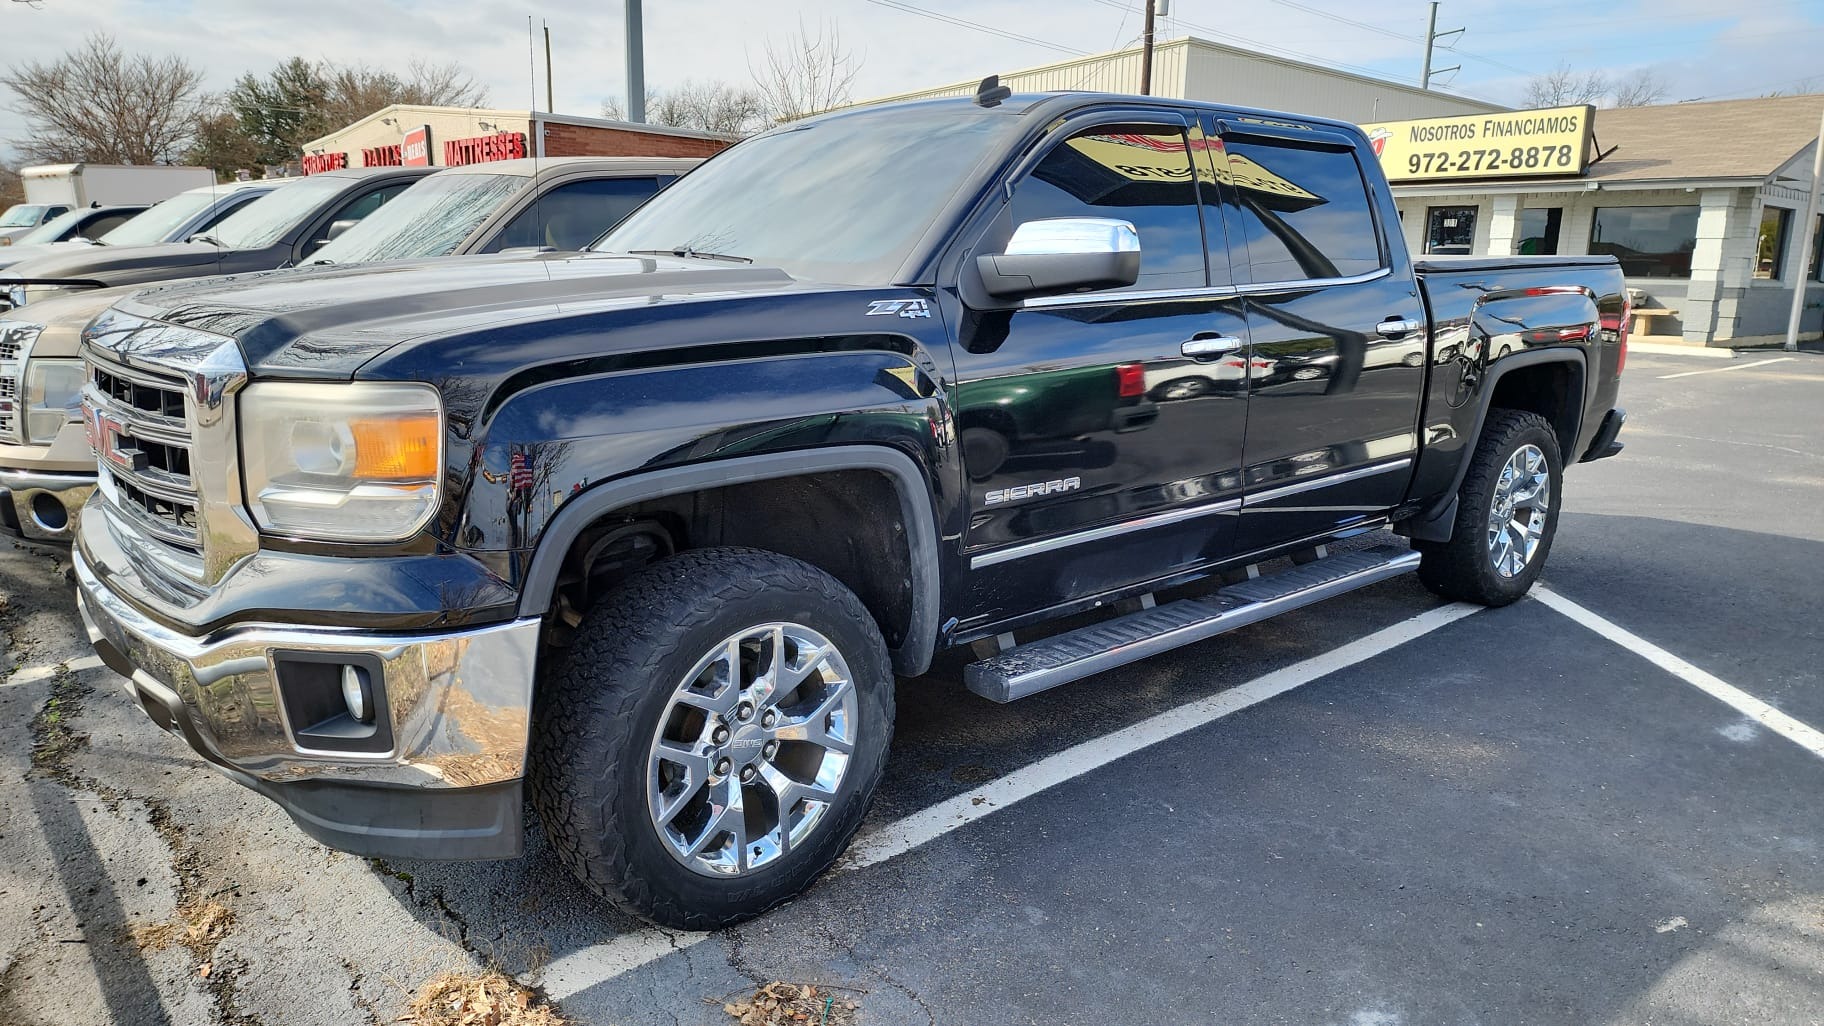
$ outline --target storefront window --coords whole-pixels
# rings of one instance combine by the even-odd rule
[[[1819,215],[1817,227],[1814,233],[1813,246],[1808,277],[1815,281],[1824,281],[1824,215]]]
[[[1475,229],[1478,207],[1433,207],[1428,209],[1426,253],[1441,255],[1467,255],[1473,252]]]
[[[1595,211],[1590,248],[1590,253],[1616,255],[1626,276],[1633,277],[1689,278],[1700,209],[1694,205],[1681,206],[1635,206],[1599,208]]]
[[[1563,208],[1527,208],[1520,211],[1517,251],[1518,255],[1556,255],[1559,251],[1559,239]]]
[[[1784,253],[1787,247],[1789,229],[1792,213],[1790,209],[1770,206],[1765,208],[1759,230],[1754,277],[1758,279],[1777,280],[1782,277]]]

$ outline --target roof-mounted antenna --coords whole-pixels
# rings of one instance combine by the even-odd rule
[[[998,75],[989,75],[980,83],[974,97],[974,102],[981,107],[990,108],[997,106],[1012,95],[1012,89],[1001,84]]]

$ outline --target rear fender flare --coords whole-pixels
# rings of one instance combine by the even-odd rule
[[[522,617],[543,616],[552,604],[559,575],[573,542],[587,527],[609,513],[642,501],[734,484],[852,470],[879,472],[892,481],[901,505],[913,583],[913,598],[904,643],[892,653],[896,673],[915,677],[928,670],[935,646],[941,594],[938,537],[929,485],[917,462],[900,450],[878,445],[847,445],[796,452],[763,454],[659,470],[596,485],[566,500],[541,535],[520,593],[519,612]]]

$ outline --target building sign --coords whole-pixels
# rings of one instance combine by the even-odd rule
[[[363,165],[367,167],[391,167],[402,166],[402,145],[394,144],[371,148],[363,149]]]
[[[1390,182],[1454,179],[1491,179],[1580,175],[1586,167],[1595,110],[1587,105],[1362,125]]]
[[[401,147],[402,166],[431,166],[430,126],[424,125],[406,131]]]
[[[348,168],[348,154],[343,152],[306,154],[302,158],[302,170],[304,175],[310,175],[335,170]]]
[[[443,145],[444,165],[452,167],[478,163],[527,157],[526,137],[524,133],[499,132],[491,135],[445,141]]]

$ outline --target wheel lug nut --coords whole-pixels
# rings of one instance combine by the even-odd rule
[[[777,713],[773,710],[769,710],[762,716],[762,726],[768,728],[773,727],[777,719]]]
[[[736,712],[737,718],[742,721],[747,721],[752,717],[754,710],[752,704],[747,702],[743,702],[738,705]]]
[[[716,766],[716,771],[718,775],[726,775],[729,771],[732,764],[730,760],[726,757],[719,760]]]
[[[756,778],[757,772],[753,766],[751,765],[742,768],[740,777],[743,782],[751,782]]]
[[[765,758],[770,759],[776,755],[779,746],[777,741],[768,741],[763,748],[763,754]]]
[[[731,735],[729,729],[725,726],[716,728],[712,736],[714,743],[718,745],[727,743]]]

